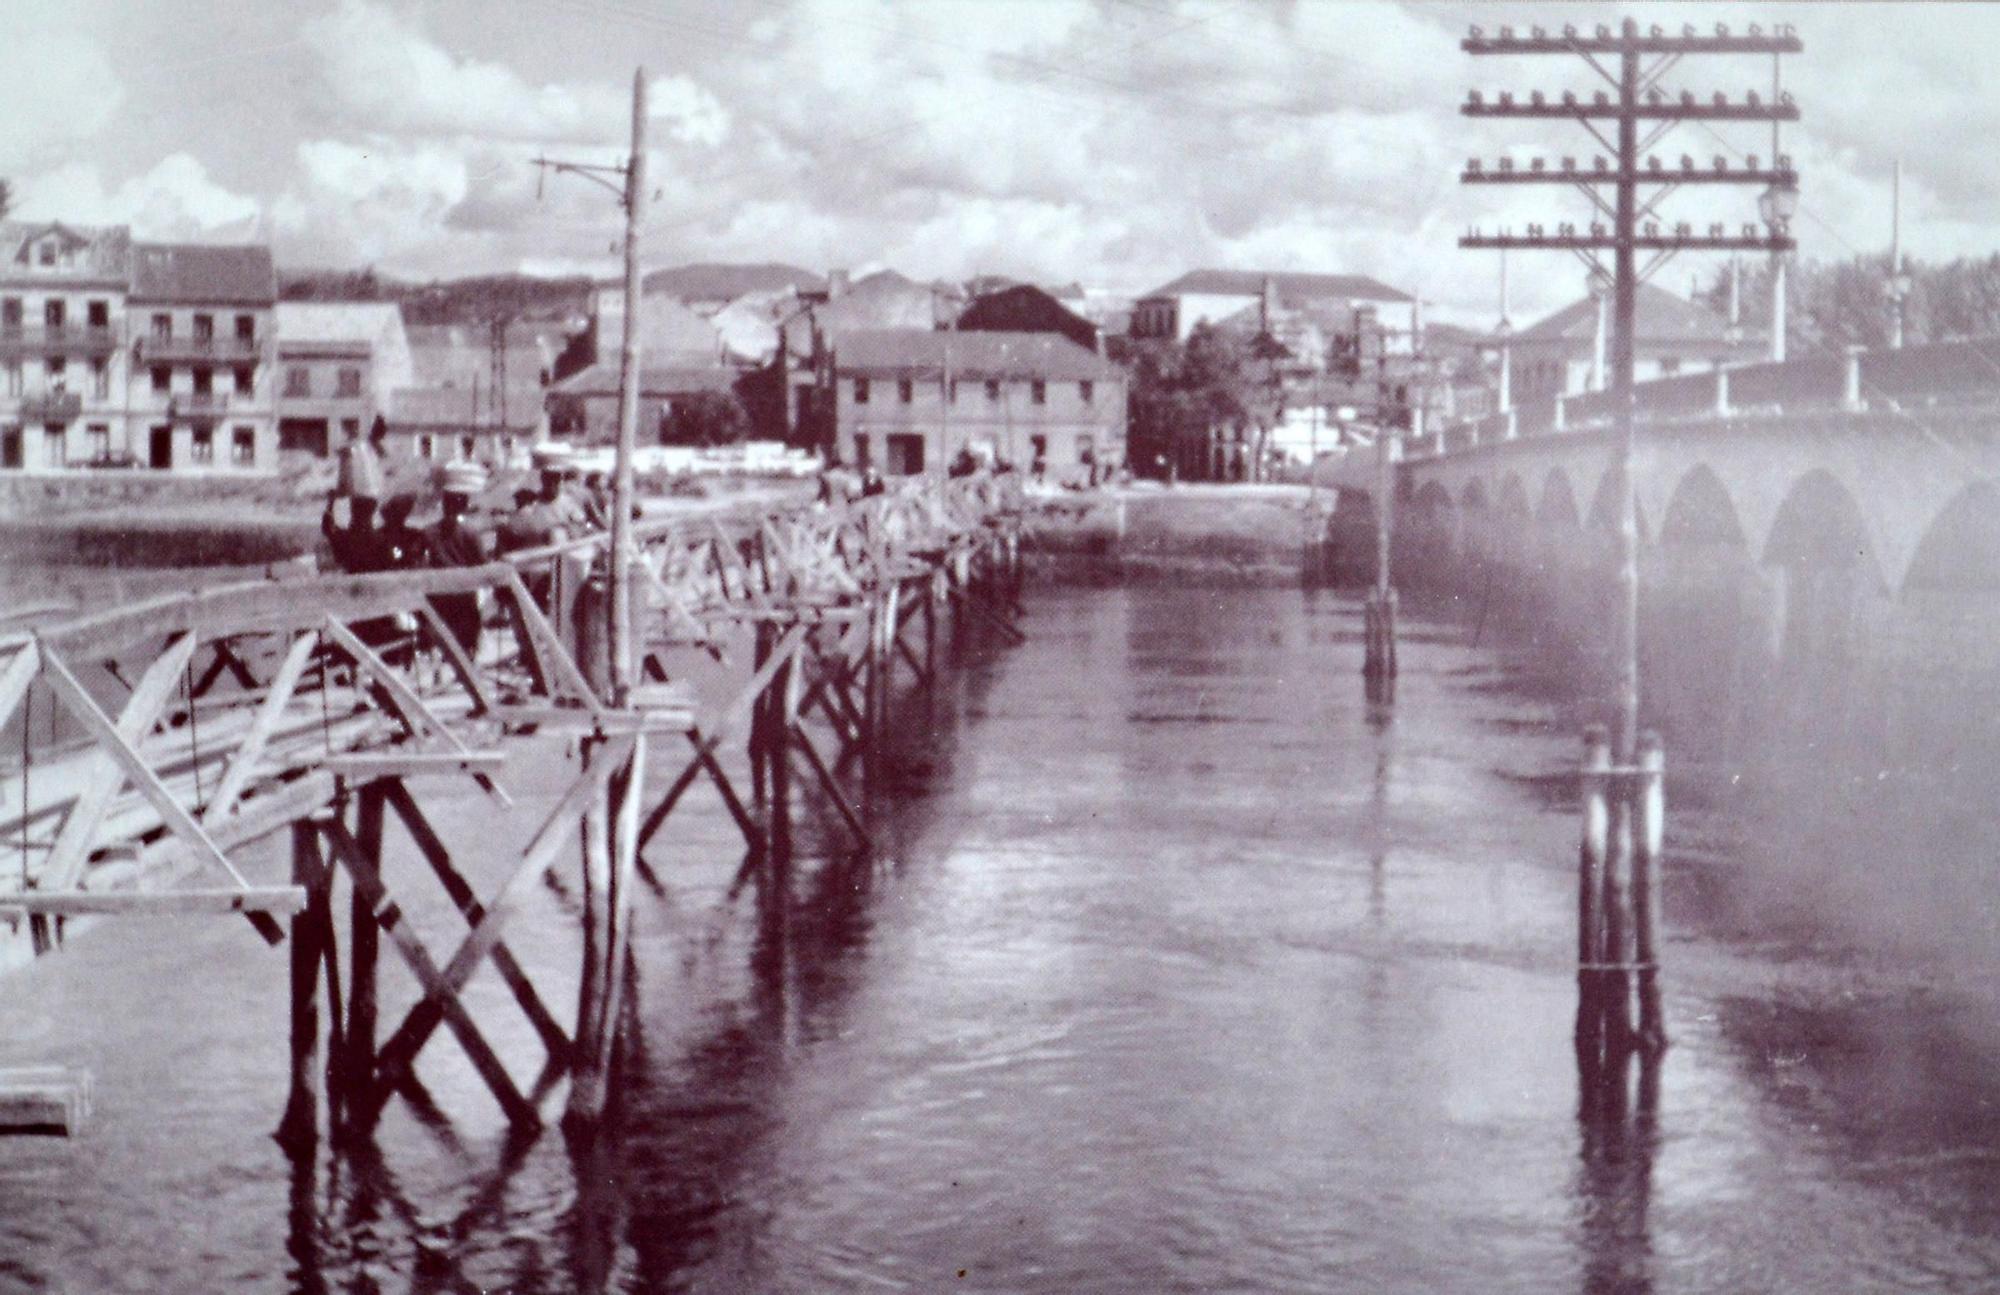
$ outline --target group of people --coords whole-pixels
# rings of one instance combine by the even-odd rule
[[[320,524],[334,562],[347,573],[364,574],[401,570],[460,568],[484,565],[497,555],[550,545],[607,526],[612,511],[610,494],[601,473],[579,482],[574,466],[558,451],[537,451],[539,488],[516,491],[512,510],[488,526],[475,519],[473,506],[489,486],[486,471],[475,461],[448,464],[442,484],[440,520],[425,529],[410,524],[420,499],[411,493],[388,494],[383,455],[387,424],[378,416],[365,437],[353,430],[340,451],[338,478],[326,501]],[[476,650],[481,620],[478,592],[433,594],[431,603],[452,634],[468,651]],[[392,620],[355,627],[366,641],[385,642],[399,633]]]

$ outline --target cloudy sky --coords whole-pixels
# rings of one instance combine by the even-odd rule
[[[1577,125],[1469,122],[1456,114],[1466,89],[1595,88],[1589,68],[1556,59],[1469,60],[1456,47],[1467,23],[1598,21],[1794,23],[1807,48],[1785,71],[1806,118],[1784,141],[1804,171],[1803,251],[1832,257],[1887,245],[1891,160],[1904,158],[1906,247],[1927,258],[2000,249],[2000,97],[1989,62],[2000,41],[2000,8],[1916,5],[1570,6],[1161,0],[40,0],[4,0],[12,31],[0,51],[0,176],[12,178],[22,216],[127,222],[151,237],[270,237],[284,264],[365,266],[425,277],[499,270],[611,270],[619,221],[611,195],[570,177],[537,186],[535,154],[608,163],[622,157],[633,71],[643,61],[652,83],[648,262],[778,258],[815,268],[891,266],[921,277],[991,272],[1140,292],[1195,264],[1365,272],[1423,294],[1443,316],[1490,322],[1498,294],[1494,256],[1455,248],[1465,225],[1582,217],[1582,198],[1559,190],[1464,189],[1454,178],[1467,155],[1592,153]],[[1511,278],[1517,318],[1578,296],[1582,271],[1556,253],[1517,258]],[[1689,60],[1662,81],[1670,91],[1768,88],[1768,59]],[[1689,125],[1656,148],[1674,166],[1682,153],[1769,152],[1768,128],[1729,126],[1723,141]],[[1752,219],[1755,195],[1703,190],[1672,201],[1667,219]],[[1699,261],[1681,261],[1661,281],[1682,292]]]

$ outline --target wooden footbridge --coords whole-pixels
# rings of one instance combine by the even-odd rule
[[[365,1134],[440,1029],[452,1034],[515,1127],[534,1127],[563,1077],[571,1080],[567,1112],[586,1123],[602,1112],[611,1066],[636,869],[692,785],[712,783],[752,852],[790,851],[794,778],[812,782],[858,848],[868,848],[869,805],[899,670],[926,687],[939,677],[943,628],[1018,637],[1018,509],[993,477],[927,483],[839,505],[752,506],[635,524],[635,656],[644,680],[620,707],[608,704],[605,540],[598,535],[472,568],[243,583],[34,625],[0,640],[0,732],[21,734],[0,782],[0,917],[39,954],[58,949],[66,919],[171,913],[241,914],[268,943],[290,945],[290,1088],[279,1137],[308,1145],[320,1132]],[[572,738],[560,796],[525,842],[487,838],[453,850],[426,807],[442,780],[467,779],[504,806],[510,759],[537,733]],[[544,999],[545,973],[508,949],[507,923],[532,885],[554,870],[573,870],[580,884],[583,958],[577,1011],[566,1024]],[[405,908],[383,865],[385,827],[397,820],[466,927],[452,949],[427,946]],[[474,1016],[465,985],[489,961],[534,1029],[545,1053],[538,1080],[524,1092]],[[384,936],[418,982],[418,1001],[386,1032],[378,1016],[377,961]],[[247,848],[283,833],[290,839],[290,877],[253,882]],[[696,654],[732,679],[733,697],[704,709],[686,679]],[[463,863],[506,855],[498,884],[480,895]],[[736,740],[748,747],[748,788],[728,773]],[[56,712],[80,738],[36,743]]]

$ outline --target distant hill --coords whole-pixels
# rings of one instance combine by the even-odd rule
[[[532,319],[562,319],[587,312],[592,283],[588,276],[545,278],[509,273],[416,284],[377,274],[374,270],[280,269],[279,295],[282,300],[361,301],[392,301],[400,304],[407,324],[485,324],[497,318]]]

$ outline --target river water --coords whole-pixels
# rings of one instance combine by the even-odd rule
[[[429,1106],[392,1103],[373,1147],[290,1162],[269,1137],[283,1100],[285,963],[236,921],[138,922],[93,931],[0,988],[0,1061],[74,1061],[95,1071],[98,1115],[83,1139],[0,1141],[0,1289],[65,1291],[1976,1291],[2000,1288],[2000,1015],[1981,948],[1830,920],[1829,897],[1866,909],[1883,878],[1921,878],[1909,857],[1876,858],[1880,834],[1843,832],[1799,780],[1708,766],[1674,782],[1669,824],[1667,1007],[1674,1042],[1650,1096],[1622,1116],[1582,1115],[1572,1054],[1576,700],[1514,649],[1420,604],[1406,609],[1399,695],[1390,709],[1363,701],[1357,602],[1328,593],[1160,586],[1035,592],[1023,647],[972,654],[936,697],[905,704],[903,749],[875,860],[810,850],[784,874],[745,868],[720,808],[694,800],[649,856],[660,884],[640,898],[631,1047],[618,1136],[584,1148],[553,1132],[513,1142],[448,1038],[424,1054]],[[509,943],[567,1009],[576,897],[551,885],[517,919]],[[536,1062],[533,1037],[487,972],[474,1009],[524,1084]],[[439,812],[447,839],[495,813],[468,791]],[[412,920],[436,944],[456,939],[441,907],[411,900]],[[1904,798],[1941,806],[1956,793],[1903,778]],[[547,798],[512,776],[526,822]]]

